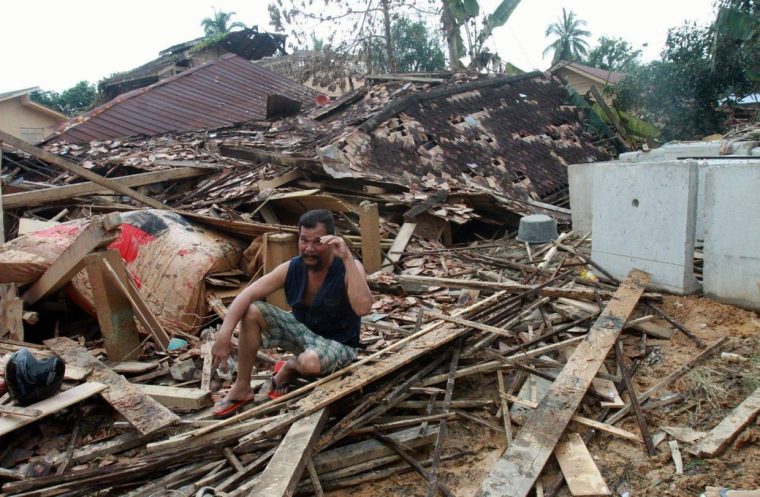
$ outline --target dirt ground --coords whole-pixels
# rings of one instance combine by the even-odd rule
[[[657,433],[660,426],[689,427],[699,431],[708,431],[755,389],[760,387],[760,319],[757,314],[697,297],[666,297],[662,309],[686,326],[709,345],[728,335],[732,340],[721,350],[738,354],[748,359],[743,362],[729,362],[716,355],[678,381],[670,391],[657,394],[661,398],[667,393],[681,393],[684,397],[682,401],[647,412],[646,417],[651,434]],[[684,464],[684,474],[677,476],[666,439],[657,446],[657,455],[650,459],[644,448],[606,434],[597,434],[588,447],[613,495],[648,496],[699,496],[707,485],[741,490],[760,488],[760,425],[754,424],[745,430],[721,457],[709,460],[698,459],[688,453],[686,444],[679,442]],[[473,497],[505,447],[504,435],[470,421],[451,422],[444,453],[468,450],[474,454],[441,464],[441,480],[459,497]],[[691,340],[676,331],[671,340],[646,339],[646,353],[641,356],[642,362],[635,375],[635,386],[641,393],[701,352]],[[393,497],[425,495],[426,483],[415,473],[404,473],[358,487],[328,492],[331,497]],[[496,397],[495,377],[483,375],[464,379],[457,384],[454,399]],[[624,341],[626,354],[634,357],[642,345],[638,335],[632,335]],[[495,416],[496,407],[474,413],[496,424],[500,422]],[[632,416],[616,425],[635,433],[640,432]],[[558,495],[570,495],[565,486]]]

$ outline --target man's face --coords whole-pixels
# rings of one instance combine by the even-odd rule
[[[327,235],[326,227],[321,223],[317,223],[315,227],[311,228],[301,227],[299,235],[299,252],[303,259],[307,269],[314,271],[324,267],[329,261],[330,251],[330,247],[319,242],[321,237]]]

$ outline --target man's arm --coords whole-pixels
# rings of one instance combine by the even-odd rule
[[[224,360],[231,353],[231,340],[233,331],[253,302],[259,300],[284,287],[290,261],[278,265],[274,270],[260,278],[243,290],[232,302],[224,319],[220,329],[216,336],[212,352],[217,360]]]
[[[334,256],[338,257],[343,261],[346,272],[345,279],[348,299],[353,310],[359,317],[370,313],[373,299],[366,280],[366,273],[361,262],[355,260],[343,238],[335,235],[326,235],[321,238],[321,242],[328,245],[332,248]]]

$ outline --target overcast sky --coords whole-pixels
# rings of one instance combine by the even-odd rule
[[[0,92],[38,86],[45,90],[61,91],[84,79],[94,83],[110,74],[131,69],[157,57],[160,50],[203,35],[200,20],[213,14],[212,8],[237,12],[234,18],[248,25],[258,24],[260,29],[268,30],[267,0],[132,0],[128,2],[113,2],[101,0],[3,0],[0,4],[0,51],[3,69],[0,78]],[[585,19],[592,34],[591,45],[601,35],[621,37],[643,51],[645,61],[657,58],[664,44],[668,28],[680,25],[687,20],[706,25],[713,17],[713,0],[523,0],[506,25],[497,29],[489,46],[506,60],[525,70],[548,68],[549,62],[540,55],[550,40],[544,37],[546,26],[557,20],[563,7],[573,10],[581,19]],[[482,10],[490,13],[499,0],[481,0]]]

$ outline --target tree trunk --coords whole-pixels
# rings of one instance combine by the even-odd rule
[[[397,72],[397,67],[395,58],[393,40],[392,41],[391,23],[389,9],[389,0],[382,0],[383,19],[384,23],[386,47],[388,62],[389,72],[393,73]]]
[[[461,70],[462,66],[457,42],[458,28],[446,2],[444,0],[442,11],[442,21],[447,41],[450,70],[455,71]]]

